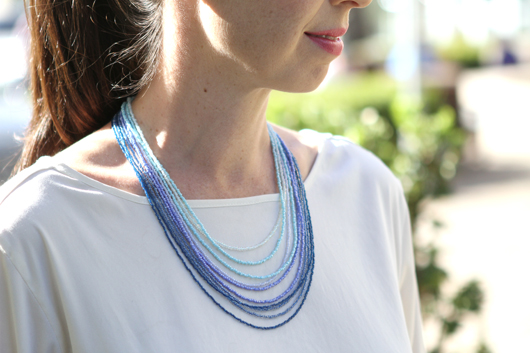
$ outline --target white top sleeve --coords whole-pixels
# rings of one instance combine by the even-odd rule
[[[380,353],[385,352],[424,353],[408,211],[399,182],[382,163],[370,153],[344,139],[312,133],[322,140],[319,154],[305,185],[314,232],[315,264],[312,284],[303,307],[292,321],[278,329],[263,331],[244,326],[225,313],[207,297],[192,278],[169,244],[146,198],[128,193],[97,182],[48,157],[41,159],[0,188],[0,340],[3,353],[50,352],[158,352],[251,352],[255,353],[330,352]],[[210,233],[224,243],[242,247],[257,243],[265,237],[275,223],[279,207],[279,195],[264,195],[240,199],[216,200],[190,200],[189,204]],[[278,265],[271,261],[271,269]]]
[[[18,352],[22,353],[43,352],[59,352],[63,351],[58,343],[56,336],[42,308],[29,287],[18,271],[13,265],[7,255],[0,247],[0,334],[1,350],[4,352]]]
[[[413,352],[424,352],[424,346],[422,332],[422,322],[418,289],[416,276],[410,223],[408,209],[403,193],[401,191],[398,196],[399,203],[396,209],[399,210],[397,217],[397,225],[396,229],[400,230],[399,237],[401,240],[398,250],[400,253],[399,257],[400,279],[400,293],[408,332]]]

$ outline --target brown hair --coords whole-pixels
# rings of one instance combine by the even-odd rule
[[[15,173],[31,165],[41,156],[55,154],[108,123],[126,97],[136,93],[151,80],[155,72],[161,45],[162,17],[162,0],[26,0],[26,13],[30,34],[30,62],[31,90],[33,102],[33,117],[27,129],[22,154],[15,168]]]

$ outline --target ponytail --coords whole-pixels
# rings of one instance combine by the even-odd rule
[[[22,154],[15,168],[15,173],[31,165],[41,156],[55,154],[108,123],[126,97],[135,94],[151,80],[155,72],[161,45],[162,0],[26,0],[26,13],[30,35],[30,57],[29,68],[33,106],[33,116],[27,129]]]

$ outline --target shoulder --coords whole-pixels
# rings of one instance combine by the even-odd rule
[[[59,241],[64,238],[75,234],[85,227],[94,227],[98,220],[104,215],[111,215],[117,207],[123,208],[130,207],[130,201],[143,205],[147,202],[141,197],[111,187],[89,178],[59,162],[56,157],[42,157],[35,164],[19,173],[0,187],[0,246],[6,251],[10,252],[19,249],[37,248],[52,239]]]
[[[61,168],[54,157],[45,156],[41,158],[33,165],[19,173],[0,187],[0,230],[10,229],[22,219],[27,223],[34,223],[34,221],[57,217],[62,209],[68,209],[67,205],[75,201],[76,191],[81,189],[85,186],[75,178],[61,171]]]
[[[30,205],[33,203],[29,199],[37,201],[43,201],[42,193],[47,190],[46,185],[53,184],[57,176],[61,176],[54,168],[54,162],[52,157],[46,156],[40,158],[36,163],[20,172],[0,187],[0,206],[3,211],[9,206],[14,206],[14,201],[20,201],[20,204]]]
[[[392,173],[381,160],[369,151],[351,141],[345,137],[333,135],[329,133],[322,133],[309,129],[305,129],[298,132],[275,125],[272,126],[286,144],[295,157],[304,180],[312,171],[317,161],[325,167],[327,173],[334,172],[332,175],[338,177],[341,172],[351,172],[352,168],[356,170],[358,176],[365,176],[370,178],[371,180],[378,179],[383,183],[393,183],[397,180]]]
[[[4,253],[18,252],[21,246],[26,248],[31,244],[33,248],[42,248],[42,241],[41,236],[47,222],[52,225],[60,213],[57,208],[63,207],[70,199],[63,194],[68,184],[67,177],[53,168],[53,157],[41,157],[35,164],[19,173],[0,187],[0,245]]]
[[[144,195],[143,191],[134,171],[121,150],[109,123],[99,130],[92,133],[56,155],[57,160],[84,175],[92,179],[121,190],[138,195]]]
[[[379,158],[369,151],[348,139],[344,137],[328,134],[319,133],[312,130],[302,130],[300,133],[308,139],[316,140],[319,147],[318,157],[315,163],[314,170],[314,179],[323,179],[338,185],[348,185],[355,188],[361,188],[365,190],[373,189],[390,191],[402,193],[401,184],[391,171]]]
[[[365,227],[361,233],[374,239],[380,239],[388,244],[393,251],[395,263],[401,274],[401,262],[403,258],[403,248],[410,245],[410,224],[408,207],[401,183],[388,167],[373,153],[343,137],[339,136],[326,135],[309,131],[314,137],[323,139],[314,168],[306,183],[309,201],[316,205],[324,205],[330,209],[325,211],[329,218],[352,229],[360,225]]]

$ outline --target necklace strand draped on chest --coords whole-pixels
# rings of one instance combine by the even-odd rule
[[[170,245],[193,280],[212,301],[227,314],[244,324],[257,329],[274,329],[286,324],[299,313],[307,297],[311,284],[315,259],[312,225],[304,186],[295,158],[271,126],[267,125],[274,158],[277,183],[280,195],[280,205],[276,221],[263,240],[252,246],[240,247],[225,244],[215,239],[205,228],[158,159],[154,156],[133,114],[131,106],[132,98],[128,98],[112,121],[112,129],[121,148],[134,170]],[[247,259],[242,259],[237,254],[245,254]]]

